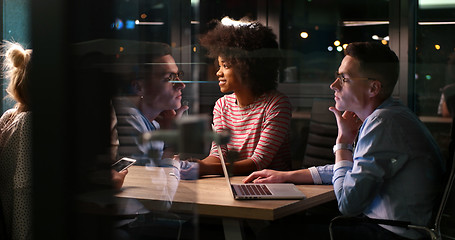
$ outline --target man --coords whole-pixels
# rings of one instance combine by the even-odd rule
[[[116,127],[119,143],[118,154],[122,157],[127,156],[136,159],[136,165],[156,164],[162,166],[162,158],[172,156],[174,153],[164,154],[165,149],[164,141],[140,142],[140,136],[144,133],[170,127],[175,118],[179,118],[190,107],[181,105],[182,92],[186,85],[181,80],[183,72],[179,71],[174,59],[171,55],[171,49],[169,45],[163,43],[149,42],[130,42],[124,45],[125,55],[119,57],[117,71],[121,72],[120,79],[124,84],[121,90],[122,94],[113,100],[117,121]],[[168,217],[176,217],[171,214],[167,216],[166,212],[171,206],[173,197],[177,188],[179,179],[170,178],[164,186],[158,185],[154,187],[163,187],[162,192],[166,194],[169,201],[163,203],[160,207],[160,211],[149,212],[139,202],[132,200],[127,201],[126,207],[118,209],[120,215],[137,215],[135,219],[125,219],[117,224],[121,227],[117,231],[125,233],[132,239],[160,238],[174,236],[180,231],[180,221]],[[114,184],[119,188],[121,187],[127,171],[121,176],[122,172],[113,174]]]
[[[181,102],[182,96],[182,91],[185,87],[184,83],[180,81],[184,73],[179,71],[174,59],[171,55],[171,48],[165,43],[138,42],[125,47],[126,56],[120,57],[121,67],[123,71],[122,78],[127,80],[126,89],[133,92],[126,92],[124,96],[114,99],[114,106],[118,121],[117,128],[119,139],[119,148],[118,152],[120,156],[129,156],[137,159],[139,165],[144,165],[148,163],[150,158],[160,159],[162,157],[164,148],[164,142],[160,141],[155,141],[148,143],[142,143],[138,140],[140,135],[146,132],[153,131],[160,129],[160,123],[168,127],[176,117],[180,117],[188,108],[188,106],[182,106]],[[128,53],[129,50],[133,52]]]
[[[442,185],[440,177],[443,171],[443,161],[438,148],[430,133],[412,112],[400,103],[392,99],[391,95],[398,78],[399,64],[397,56],[386,46],[375,43],[360,42],[349,44],[345,52],[345,56],[330,87],[334,91],[336,106],[328,108],[337,116],[338,134],[334,148],[335,164],[287,172],[267,170],[251,173],[243,182],[284,182],[326,184],[333,183],[339,209],[343,215],[363,215],[374,218],[409,221],[418,225],[426,225],[430,220],[439,189]],[[423,237],[417,231],[402,228],[379,225],[355,225],[344,229],[340,228],[338,234],[342,239],[415,239]]]

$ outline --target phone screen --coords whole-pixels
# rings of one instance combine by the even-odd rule
[[[112,165],[112,168],[117,171],[119,172],[129,167],[133,164],[134,164],[136,160],[127,158],[123,158],[121,159]]]

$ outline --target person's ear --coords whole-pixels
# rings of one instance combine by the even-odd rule
[[[374,80],[372,82],[371,80],[370,86],[370,90],[369,92],[371,97],[379,95],[381,91],[382,87],[382,85],[380,81]]]
[[[143,83],[144,85],[143,81],[137,80],[133,80],[131,84],[134,90],[137,95],[141,96],[145,95],[144,94],[143,88],[144,89]]]

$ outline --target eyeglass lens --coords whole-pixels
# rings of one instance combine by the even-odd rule
[[[335,72],[335,76],[334,74],[335,80],[340,79],[342,84],[343,83],[346,81],[346,78],[341,74],[337,72]]]
[[[180,80],[183,78],[184,74],[184,72],[182,71],[177,72],[179,73],[171,73],[169,76],[169,80],[172,81],[176,81],[178,77],[179,81]]]

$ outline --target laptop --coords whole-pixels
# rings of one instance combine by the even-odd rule
[[[225,178],[232,196],[237,200],[252,199],[302,199],[306,197],[294,184],[290,183],[279,183],[257,184],[252,183],[244,184],[231,184],[229,175],[227,169],[223,154],[222,155],[221,147],[217,144],[218,151],[220,158]]]

